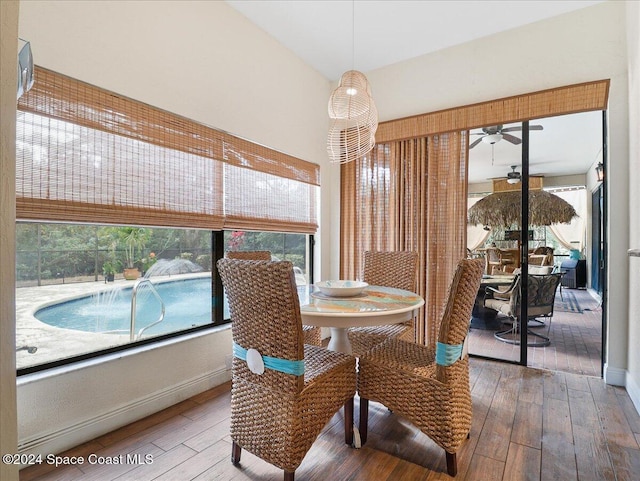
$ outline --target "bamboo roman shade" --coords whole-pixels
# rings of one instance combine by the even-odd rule
[[[572,113],[600,110],[606,110],[608,101],[609,79],[566,86],[459,107],[412,116],[380,123],[376,136],[377,143],[427,136],[445,132],[468,130],[487,126],[517,122]]]
[[[316,187],[320,184],[318,164],[313,164],[242,139],[225,134],[224,143],[224,182],[225,228],[232,229],[313,233],[317,230],[316,213]]]
[[[317,226],[315,197],[319,178],[319,166],[220,131],[168,112],[36,66],[34,87],[18,102],[16,187],[17,219],[29,220],[83,222],[216,229],[242,227],[246,229],[298,232],[314,232]],[[290,202],[298,202],[293,209]]]

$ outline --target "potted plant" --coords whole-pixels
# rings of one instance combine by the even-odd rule
[[[114,263],[110,261],[106,261],[103,265],[103,273],[105,277],[105,283],[108,282],[113,282],[114,280],[115,275],[116,271],[116,267]]]
[[[124,242],[126,247],[125,251],[126,263],[126,267],[123,272],[126,280],[134,280],[140,277],[140,271],[136,265],[136,255],[138,251],[143,249],[148,239],[150,234],[148,230],[144,228],[132,227],[122,228],[122,239]]]

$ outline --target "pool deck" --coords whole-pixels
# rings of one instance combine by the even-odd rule
[[[49,362],[119,345],[129,342],[130,334],[111,334],[95,333],[57,327],[46,324],[36,319],[33,314],[39,309],[59,302],[87,296],[102,291],[132,287],[136,281],[118,279],[110,284],[102,281],[60,284],[34,287],[21,287],[16,289],[16,363],[18,369]],[[203,274],[185,274],[183,275],[161,276],[154,277],[152,281],[175,280],[199,276]],[[24,346],[38,348],[32,355],[25,349],[19,349]]]

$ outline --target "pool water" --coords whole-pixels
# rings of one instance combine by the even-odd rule
[[[113,332],[121,334],[128,334],[130,329],[132,287],[116,288],[85,297],[67,301],[38,310],[34,315],[40,321],[56,327],[98,333]],[[212,319],[212,297],[210,276],[155,283],[154,287],[165,304],[165,316],[162,322],[144,331],[144,337],[172,332],[211,323]],[[153,295],[147,283],[142,283],[138,288],[136,299],[136,319],[135,332],[156,321],[161,313],[161,306],[156,296]]]

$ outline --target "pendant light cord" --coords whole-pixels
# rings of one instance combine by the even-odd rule
[[[355,70],[355,0],[352,0],[352,70]]]

